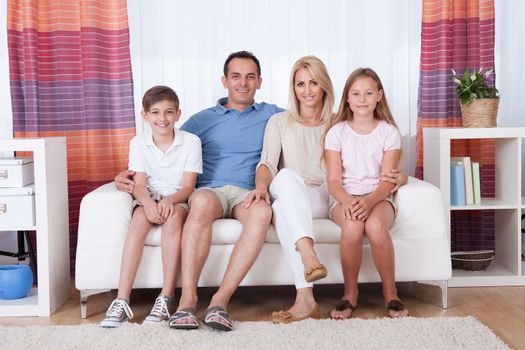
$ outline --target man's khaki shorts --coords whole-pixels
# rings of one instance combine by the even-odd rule
[[[232,217],[233,211],[235,206],[243,202],[247,196],[251,191],[247,189],[231,185],[226,185],[219,187],[203,187],[198,189],[197,191],[206,190],[213,192],[216,195],[220,202],[223,210],[223,217],[228,218]],[[190,199],[190,208],[191,206],[191,197]]]

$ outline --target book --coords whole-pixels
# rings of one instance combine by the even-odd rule
[[[464,171],[464,167],[463,162],[459,161],[451,161],[450,168],[451,179],[450,180],[450,201],[451,205],[466,205],[465,196],[465,188]]]
[[[472,179],[473,183],[474,199],[474,204],[481,204],[480,182],[480,166],[479,162],[472,162]]]
[[[451,157],[451,161],[458,162],[462,162],[464,169],[464,177],[465,199],[466,205],[470,205],[474,204],[474,198],[472,178],[472,170],[471,161],[470,157]]]

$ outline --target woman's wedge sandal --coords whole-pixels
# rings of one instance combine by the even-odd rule
[[[324,265],[320,264],[317,265],[312,267],[305,271],[304,276],[306,281],[309,282],[313,282],[324,278],[327,277],[327,270]]]

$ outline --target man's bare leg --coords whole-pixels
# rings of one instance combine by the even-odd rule
[[[241,205],[237,205],[234,209],[233,216],[241,222],[243,226],[242,232],[240,238],[236,243],[231,255],[223,280],[218,290],[211,299],[210,306],[220,306],[226,310],[231,297],[257,258],[263,246],[267,231],[271,221],[272,213],[270,206],[264,200],[257,203],[252,203],[248,209]],[[216,321],[220,322],[223,320],[217,317]]]

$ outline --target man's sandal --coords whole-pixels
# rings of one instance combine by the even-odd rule
[[[401,301],[397,299],[392,299],[394,300],[390,300],[387,304],[387,308],[388,316],[391,318],[399,318],[409,316],[408,310],[407,310],[405,306]],[[391,316],[391,311],[399,312],[406,311],[407,311],[407,315],[405,316]]]
[[[215,306],[208,308],[205,314],[204,324],[209,327],[218,330],[225,331],[229,331],[233,330],[233,324],[231,319],[226,311],[222,307],[218,306]],[[220,321],[212,318],[218,318],[222,321]]]
[[[335,306],[335,310],[341,312],[348,310],[350,310],[351,311],[350,316],[343,318],[333,318],[330,316],[331,319],[339,320],[343,320],[348,319],[352,317],[354,311],[356,310],[357,306],[352,305],[347,299],[342,299],[337,302]]]
[[[177,311],[170,317],[169,322],[169,327],[175,329],[191,330],[199,328],[199,322],[196,316],[195,309],[191,308],[186,308]],[[192,321],[189,323],[176,323],[182,320],[187,320]]]

